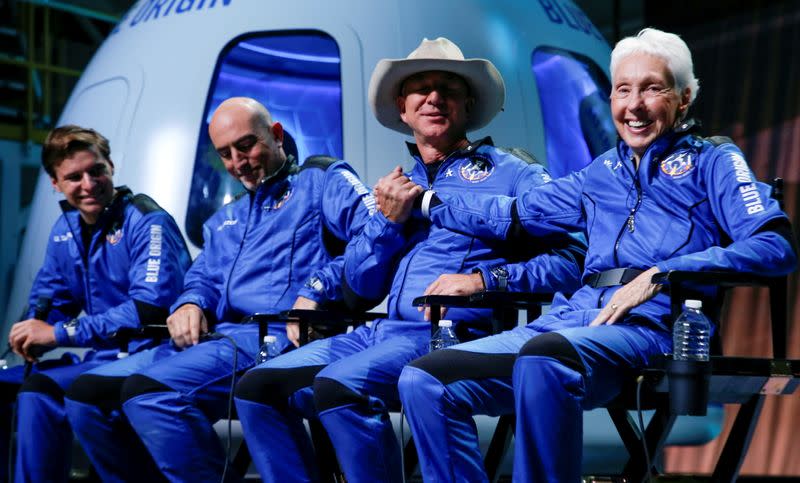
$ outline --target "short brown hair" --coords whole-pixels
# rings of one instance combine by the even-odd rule
[[[85,128],[75,125],[64,125],[51,130],[45,140],[42,151],[42,166],[51,177],[55,179],[55,166],[76,152],[84,150],[90,150],[93,146],[110,163],[110,147],[108,139],[93,129]]]

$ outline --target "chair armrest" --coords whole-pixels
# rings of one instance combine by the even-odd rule
[[[685,271],[673,270],[675,271],[662,272],[654,274],[651,280],[653,284],[670,285],[680,284],[684,285],[715,286],[724,287],[747,286],[770,286],[779,281],[783,280],[785,277],[765,277],[747,273],[737,272],[709,271]]]
[[[669,286],[671,299],[671,312],[672,320],[676,319],[682,311],[682,304],[687,291],[695,287],[713,287],[728,288],[740,286],[769,287],[773,357],[777,359],[784,359],[787,353],[788,309],[787,276],[772,277],[762,276],[749,273],[714,271],[697,272],[693,271],[670,271],[655,274],[651,279],[652,283]]]
[[[280,315],[282,314],[268,313],[255,313],[245,317],[241,321],[241,323],[258,323],[281,322],[285,322],[285,318]]]
[[[127,353],[129,344],[131,340],[142,339],[170,339],[170,334],[166,324],[146,324],[139,327],[133,328],[122,328],[113,334],[112,339],[117,342],[121,353]]]
[[[166,324],[154,324],[150,325],[145,325],[140,328],[138,332],[138,338],[164,338],[169,339],[170,335],[169,330]]]
[[[341,332],[344,329],[350,326],[357,326],[376,319],[388,317],[386,313],[371,312],[357,313],[350,313],[341,311],[331,310],[292,309],[284,311],[280,314],[284,322],[294,322],[299,324],[300,345],[305,345],[308,341],[309,326],[317,332],[326,336]]]
[[[389,316],[385,313],[371,312],[357,313],[357,314],[331,310],[294,309],[281,312],[281,316],[286,321],[305,323],[312,325],[317,324],[346,326],[357,325],[380,318],[385,318]]]
[[[416,297],[412,302],[414,306],[437,306],[469,308],[486,308],[490,309],[503,308],[525,309],[549,304],[552,300],[553,294],[544,294],[521,292],[483,291],[468,296],[452,295],[431,295]]]
[[[333,328],[338,329],[361,324],[379,318],[384,318],[388,315],[384,313],[369,312],[356,314],[332,310],[291,309],[276,313],[256,313],[244,318],[241,323],[259,323],[259,341],[267,334],[267,324],[272,322],[285,323],[298,323],[300,327],[300,344],[303,345],[308,342],[308,328],[312,327],[319,332],[324,333]]]
[[[534,310],[540,315],[542,305],[550,304],[554,295],[546,293],[508,292],[502,291],[481,291],[468,296],[454,295],[428,295],[415,298],[412,302],[414,306],[431,306],[431,322],[433,331],[440,319],[440,307],[453,307],[483,309],[492,309],[494,313],[491,323],[493,333],[498,333],[505,328],[507,316],[503,313],[512,310],[516,311],[523,310]]]

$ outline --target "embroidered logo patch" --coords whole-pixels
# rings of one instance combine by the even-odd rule
[[[605,159],[603,162],[604,166],[605,166],[610,170],[615,171],[620,168],[622,164],[620,160],[616,160],[616,163],[613,163],[611,159]]]
[[[231,219],[227,220],[223,220],[225,221],[215,229],[218,231],[222,231],[225,227],[229,226],[233,226],[237,224],[238,224],[238,219]]]
[[[123,232],[122,228],[118,228],[114,229],[111,230],[106,236],[106,241],[112,245],[116,245],[123,237]]]
[[[293,190],[289,189],[283,194],[284,195],[273,204],[271,209],[273,210],[277,210],[284,206],[289,199],[290,199],[292,195],[292,191]]]
[[[674,178],[679,178],[684,176],[694,168],[694,159],[691,152],[686,151],[675,153],[663,160],[660,165],[660,168],[663,173]]]
[[[475,155],[463,162],[459,169],[459,173],[462,179],[471,183],[479,183],[490,177],[494,170],[494,165],[490,159],[482,155]]]

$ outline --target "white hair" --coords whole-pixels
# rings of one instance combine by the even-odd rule
[[[690,91],[689,105],[693,103],[699,90],[699,81],[694,76],[691,52],[686,44],[678,35],[651,28],[644,28],[637,35],[624,38],[617,43],[611,54],[610,70],[612,77],[617,66],[625,58],[630,55],[640,53],[652,55],[663,59],[674,78],[676,91],[681,95],[687,87]]]

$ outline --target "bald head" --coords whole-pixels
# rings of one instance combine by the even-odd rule
[[[265,106],[254,99],[245,97],[235,97],[224,100],[218,107],[213,114],[209,128],[209,132],[213,137],[212,131],[223,129],[233,120],[241,121],[246,119],[254,129],[261,130],[264,134],[268,131],[272,124],[271,115]]]
[[[247,189],[254,191],[262,180],[278,171],[287,159],[282,147],[283,131],[281,124],[272,121],[269,111],[259,102],[250,98],[236,97],[225,100],[215,111],[209,125],[209,136],[227,171],[242,182]]]

